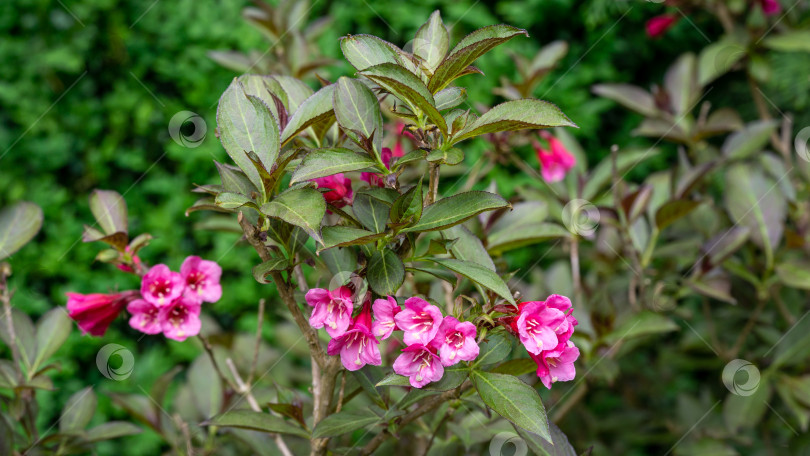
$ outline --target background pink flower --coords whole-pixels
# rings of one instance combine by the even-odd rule
[[[341,208],[352,203],[352,199],[353,193],[352,188],[351,179],[345,177],[343,173],[312,179],[320,189],[332,189],[323,193],[324,198],[328,204]]]
[[[660,37],[662,35],[678,21],[679,17],[673,14],[667,14],[663,15],[657,16],[648,20],[646,24],[646,32],[649,37],[654,38]]]
[[[372,326],[372,331],[374,335],[384,340],[391,336],[396,327],[395,316],[402,310],[395,298],[389,296],[385,299],[376,299],[372,307],[375,320]]]
[[[420,388],[429,383],[440,380],[442,378],[444,370],[439,357],[432,349],[420,344],[416,344],[406,347],[393,364],[393,371],[398,374],[409,377],[409,381],[412,386],[416,388]]]
[[[138,291],[132,290],[119,293],[105,294],[89,294],[85,295],[71,292],[67,293],[67,309],[69,317],[76,321],[81,331],[85,334],[90,334],[94,336],[103,336],[111,323],[131,301],[137,299],[140,295]]]
[[[541,174],[544,180],[548,182],[557,182],[562,180],[570,169],[576,164],[576,159],[564,146],[558,139],[549,133],[544,131],[540,134],[549,144],[550,150],[545,149],[537,140],[533,141],[533,147],[534,147],[541,166]]]
[[[131,302],[127,307],[127,311],[132,315],[129,321],[130,326],[134,329],[147,334],[157,334],[163,332],[162,321],[160,315],[160,308],[152,303],[142,299],[138,299]]]
[[[170,303],[182,295],[185,289],[185,283],[181,274],[170,270],[165,264],[159,264],[152,267],[144,276],[141,283],[141,293],[144,299],[159,306],[162,306]]]
[[[179,341],[183,341],[187,338],[197,335],[201,328],[201,323],[199,318],[200,312],[200,303],[181,297],[168,306],[161,308],[160,317],[162,329],[165,337]]]
[[[204,260],[197,256],[189,256],[184,261],[180,269],[180,273],[184,280],[186,287],[184,295],[188,298],[200,302],[216,302],[221,298],[222,290],[220,283],[219,284],[222,271],[221,267],[214,261]]]

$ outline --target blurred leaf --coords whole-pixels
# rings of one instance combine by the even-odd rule
[[[394,295],[404,281],[405,269],[402,261],[391,249],[385,248],[380,251],[375,251],[369,260],[366,276],[370,286],[376,293],[383,296],[390,295]]]
[[[378,377],[374,376],[374,369],[370,366],[366,366],[359,370],[350,372],[351,374],[360,385],[365,392],[369,399],[381,408],[386,409],[388,408],[379,391],[375,385],[379,379]]]
[[[284,271],[291,267],[288,259],[281,257],[277,257],[263,262],[252,269],[253,275],[257,282],[264,284],[273,283],[267,280],[267,276],[276,271]]]
[[[367,409],[362,409],[353,411],[342,411],[328,416],[316,425],[312,436],[316,438],[337,436],[349,433],[380,421],[382,419],[372,411]]]
[[[491,254],[499,254],[503,252],[554,239],[564,239],[570,237],[569,231],[565,228],[559,225],[552,223],[541,223],[537,224],[517,226],[492,233],[488,239],[488,249]]]
[[[639,87],[627,84],[597,84],[592,89],[595,94],[615,101],[623,106],[646,116],[657,116],[659,112],[654,99],[652,95],[648,92]]]
[[[306,423],[303,416],[303,411],[301,406],[292,404],[276,403],[268,403],[267,405],[269,409],[284,416],[291,418],[297,421],[302,427],[306,429]]]
[[[71,395],[63,409],[59,422],[59,433],[69,433],[85,429],[95,413],[97,406],[97,399],[92,387],[87,387]]]
[[[462,222],[480,213],[509,206],[508,202],[498,195],[482,191],[471,191],[457,194],[440,200],[426,207],[419,222],[401,231],[404,232],[414,232],[438,230],[447,228]]]
[[[704,254],[704,258],[707,258],[710,266],[719,265],[743,245],[747,241],[750,231],[747,227],[736,226],[715,236],[702,245],[701,249]]]
[[[722,154],[729,159],[741,159],[746,158],[762,150],[768,142],[771,134],[775,131],[778,125],[778,121],[756,121],[748,124],[741,130],[732,134],[727,138],[722,147]]]
[[[810,52],[810,31],[804,30],[792,30],[769,36],[764,39],[763,44],[766,47],[773,50],[783,52]]]
[[[300,182],[350,171],[354,171],[369,168],[375,168],[377,163],[372,157],[343,148],[326,148],[322,149],[316,149],[309,151],[300,164],[293,172],[290,185]]]
[[[746,55],[746,49],[742,46],[729,40],[722,40],[711,44],[702,50],[698,58],[698,83],[700,87],[704,87],[709,83],[728,72],[730,69]]]
[[[477,263],[453,259],[430,258],[430,260],[453,271],[466,277],[476,283],[492,291],[506,300],[513,305],[517,306],[506,283],[496,273]]]
[[[806,363],[808,354],[810,351],[810,318],[804,318],[810,315],[810,311],[804,313],[794,326],[790,327],[779,340],[766,354],[770,354],[774,349],[772,369],[776,369],[781,366],[790,365],[802,365]]]
[[[383,233],[376,233],[363,229],[345,226],[325,226],[322,230],[322,234],[324,242],[323,246],[319,247],[318,252],[320,252],[330,248],[366,244],[382,238],[386,235]]]
[[[734,433],[739,432],[741,428],[749,429],[757,426],[767,410],[767,405],[772,392],[772,388],[768,381],[768,377],[763,376],[759,384],[750,395],[742,395],[731,393],[726,397],[723,406],[723,415],[727,428]]]
[[[10,256],[31,240],[38,232],[42,225],[43,217],[42,211],[37,205],[27,202],[21,202],[0,211],[0,261]]]
[[[444,88],[478,58],[493,48],[520,34],[528,36],[528,33],[524,30],[506,25],[494,25],[479,29],[471,33],[461,40],[435,70],[430,80],[428,87],[433,94]]]
[[[524,99],[504,102],[492,108],[470,124],[466,125],[463,130],[453,135],[452,145],[465,139],[489,133],[527,129],[535,129],[564,126],[577,127],[557,106],[548,102],[537,100]]]
[[[537,391],[514,376],[485,372],[474,370],[471,376],[476,389],[484,403],[496,412],[516,425],[537,435],[546,440],[551,441],[551,437],[545,410]]]
[[[685,114],[695,107],[693,105],[700,95],[697,83],[697,79],[696,60],[694,54],[688,53],[681,56],[667,71],[664,82],[664,86],[669,96],[673,108],[676,114]]]
[[[610,344],[623,340],[654,334],[670,332],[680,328],[670,319],[662,315],[649,311],[643,311],[632,316],[626,320],[609,334],[603,338],[604,342]]]
[[[90,198],[90,208],[97,222],[106,235],[111,235],[119,232],[128,233],[127,208],[126,203],[121,195],[113,190],[97,190],[92,191]]]
[[[607,158],[598,163],[586,180],[582,193],[582,198],[586,200],[591,201],[597,197],[604,186],[611,182],[612,178],[613,164],[611,158]],[[620,150],[616,158],[616,172],[621,175],[643,161],[652,158],[658,154],[658,150],[653,148],[647,149],[630,149]]]
[[[449,240],[453,239],[457,240],[451,245],[450,250],[453,255],[456,259],[477,263],[486,268],[492,271],[496,270],[494,263],[486,249],[479,238],[463,225],[456,225],[441,231],[442,238]]]
[[[222,382],[219,375],[214,367],[210,358],[207,354],[203,353],[197,357],[188,369],[187,374],[190,390],[194,400],[194,405],[197,411],[202,418],[207,418],[218,414],[222,408],[223,400],[223,393]]]
[[[810,264],[802,261],[787,261],[776,265],[775,269],[777,275],[782,283],[790,287],[802,289],[810,289]]]
[[[655,222],[658,230],[663,230],[668,226],[692,212],[702,202],[698,201],[679,199],[669,201],[662,206],[656,211]]]
[[[319,191],[309,188],[299,188],[285,191],[277,196],[271,201],[264,204],[261,208],[261,212],[266,215],[300,227],[318,242],[323,243],[320,233],[320,224],[326,212],[326,206],[323,196]]]
[[[453,147],[453,148],[447,150],[437,149],[433,150],[427,155],[426,160],[431,163],[435,163],[446,164],[452,166],[462,163],[464,158],[464,153],[461,149]]]
[[[30,318],[27,314],[16,308],[12,308],[11,313],[12,323],[18,347],[22,358],[23,365],[29,370],[36,356],[37,350],[37,343],[34,326]],[[8,331],[7,319],[8,315],[4,314],[0,320],[0,336],[7,346],[11,347],[11,337]]]
[[[268,413],[258,412],[250,410],[232,410],[216,416],[201,424],[207,426],[232,427],[270,433],[288,434],[308,439],[310,434],[303,429],[279,417],[274,416]]]
[[[90,442],[96,442],[114,439],[130,435],[138,434],[142,432],[142,429],[129,422],[119,421],[111,421],[94,427],[88,430],[86,434],[86,439]]]
[[[72,329],[72,322],[63,308],[59,307],[51,310],[41,317],[37,324],[36,332],[37,346],[37,353],[31,368],[32,372],[36,372],[44,361],[50,358],[62,345],[69,335]]]

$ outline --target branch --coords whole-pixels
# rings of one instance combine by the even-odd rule
[[[422,416],[434,410],[444,403],[451,400],[455,399],[472,386],[471,381],[464,381],[466,382],[457,388],[429,398],[413,411],[403,415],[397,427],[402,428],[416,420]],[[391,437],[391,433],[386,429],[374,437],[366,446],[362,448],[359,454],[362,456],[369,456],[386,440]]]

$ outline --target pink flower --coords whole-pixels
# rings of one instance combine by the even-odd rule
[[[131,301],[139,297],[139,292],[134,290],[119,293],[107,294],[89,294],[85,295],[71,292],[67,293],[67,309],[69,317],[76,321],[83,334],[90,334],[94,336],[103,336],[111,323]]]
[[[397,326],[404,331],[404,341],[406,345],[420,344],[426,347],[439,331],[443,316],[439,308],[418,297],[412,297],[404,302],[405,309],[396,314],[394,318]]]
[[[533,143],[539,161],[541,166],[541,174],[544,180],[548,182],[557,182],[562,180],[570,169],[576,164],[576,159],[564,146],[558,139],[545,131],[540,134],[549,143],[550,151],[544,148],[536,139]]]
[[[339,208],[343,207],[352,203],[352,197],[353,193],[350,179],[345,177],[341,172],[333,175],[312,179],[312,182],[315,182],[319,188],[327,188],[332,190],[322,193],[327,203]]]
[[[137,299],[128,304],[127,310],[132,316],[129,321],[130,327],[146,334],[157,334],[163,331],[160,313],[161,308],[150,302],[141,299]]]
[[[185,297],[181,297],[173,302],[168,306],[161,308],[159,317],[162,329],[165,337],[179,341],[183,341],[188,337],[194,336],[199,333],[201,328],[200,315],[200,303]]]
[[[368,364],[380,366],[382,364],[380,351],[378,346],[379,342],[372,334],[371,329],[371,315],[370,308],[367,303],[355,319],[351,328],[342,335],[331,340],[328,345],[327,349],[327,353],[332,356],[340,354],[342,364],[348,371],[355,371]]]
[[[222,290],[220,280],[222,269],[216,262],[204,260],[197,256],[189,256],[184,261],[180,269],[180,273],[184,280],[186,287],[184,296],[192,300],[199,302],[216,302],[221,298]]]
[[[666,14],[664,15],[657,16],[648,20],[646,24],[646,32],[649,37],[654,38],[660,37],[679,20],[679,17],[673,14]]]
[[[353,309],[352,292],[348,287],[343,286],[335,290],[330,291],[325,289],[312,289],[307,292],[305,299],[310,306],[314,306],[309,322],[312,327],[317,329],[325,327],[328,334],[332,337],[340,337],[346,332],[351,322],[351,317]]]
[[[758,0],[761,6],[764,14],[769,16],[774,15],[780,13],[782,8],[778,0]]]
[[[470,322],[460,322],[455,318],[451,316],[447,316],[443,320],[436,338],[431,342],[431,346],[438,347],[441,362],[443,366],[451,366],[461,361],[470,361],[475,359],[479,353],[479,347],[475,341],[476,333],[476,328],[474,324]]]
[[[409,377],[410,384],[416,388],[420,388],[429,383],[440,380],[444,374],[444,369],[438,355],[431,349],[421,344],[414,344],[403,349],[403,353],[398,356],[393,365],[394,372],[400,375]]]
[[[144,299],[147,301],[160,306],[170,303],[179,297],[183,292],[185,288],[185,282],[181,274],[172,271],[164,264],[159,264],[152,267],[144,276],[141,283],[141,293]]]
[[[360,179],[367,182],[370,186],[375,187],[384,187],[385,185],[382,178],[380,174],[376,173],[366,172],[362,172]],[[390,148],[382,148],[381,159],[386,168],[390,169],[390,165],[392,160],[393,154]]]
[[[558,309],[546,306],[545,302],[539,301],[534,302],[528,302],[521,311],[516,324],[520,341],[523,343],[529,353],[536,354],[540,354],[544,350],[550,349],[557,346],[559,342],[557,335],[558,330],[568,331],[568,324],[564,313]]]
[[[377,299],[372,306],[375,320],[372,326],[372,331],[374,335],[384,340],[390,337],[396,328],[395,316],[402,310],[395,298],[389,296],[385,299]]]
[[[538,364],[537,373],[544,385],[550,390],[552,383],[559,381],[569,381],[574,379],[576,374],[574,363],[580,354],[578,349],[570,340],[551,350],[544,351],[540,355],[530,354],[533,360]]]
[[[546,307],[557,309],[565,314],[565,322],[562,323],[559,328],[555,329],[560,344],[569,340],[574,331],[574,327],[579,323],[573,315],[572,305],[570,299],[564,296],[554,294],[549,296],[545,301]]]

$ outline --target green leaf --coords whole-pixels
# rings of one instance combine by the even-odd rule
[[[431,72],[435,70],[445,57],[449,48],[449,36],[447,30],[442,21],[440,11],[436,10],[431,15],[428,21],[423,24],[417,31],[413,43],[413,53],[424,61],[425,65]]]
[[[381,153],[382,133],[382,116],[378,99],[365,84],[357,80],[341,76],[337,81],[334,93],[334,110],[337,121],[342,128],[354,132],[358,132],[366,139],[373,139],[376,153]]]
[[[729,136],[724,143],[721,150],[724,156],[730,159],[743,159],[763,150],[766,146],[769,140],[771,135],[776,129],[778,125],[778,121],[756,121],[748,124],[741,130],[734,133]]]
[[[225,209],[235,209],[247,205],[255,208],[258,207],[252,199],[240,193],[221,192],[217,195],[215,201],[216,205]]]
[[[92,418],[96,410],[97,404],[97,399],[92,387],[87,387],[71,395],[63,409],[59,423],[59,429],[60,433],[67,433],[84,430]]]
[[[391,209],[390,216],[393,223],[413,223],[418,222],[422,215],[423,205],[422,178],[417,185],[412,187],[398,198],[394,202]]]
[[[390,295],[394,295],[402,284],[404,280],[405,271],[403,262],[392,250],[385,248],[381,251],[375,251],[369,260],[366,276],[370,286],[376,293],[383,296]]]
[[[685,114],[690,110],[694,108],[694,103],[698,98],[700,90],[697,85],[697,63],[694,54],[687,53],[680,56],[673,65],[670,66],[665,75],[664,86],[669,97],[670,103],[677,115]]]
[[[355,379],[360,385],[368,397],[377,405],[382,408],[387,409],[387,406],[375,384],[377,380],[374,376],[375,371],[371,368],[374,366],[366,366],[359,370],[350,372]],[[377,368],[377,372],[381,371]]]
[[[529,358],[520,358],[507,361],[502,363],[490,370],[490,372],[516,376],[524,375],[529,373],[536,372],[538,366],[536,362]]]
[[[86,432],[86,440],[90,442],[97,442],[106,440],[110,440],[130,435],[138,434],[142,432],[142,429],[129,422],[121,421],[112,421],[93,427]]]
[[[536,434],[546,440],[552,441],[545,410],[537,391],[514,376],[485,372],[474,370],[471,377],[478,392],[484,403],[497,413],[518,426]]]
[[[256,188],[242,171],[235,167],[228,165],[221,164],[215,161],[222,183],[223,190],[227,192],[238,193],[246,196],[251,197],[254,192],[259,192]]]
[[[493,334],[488,336],[487,340],[480,346],[480,351],[479,355],[474,362],[474,366],[478,367],[496,363],[499,362],[508,356],[512,349],[512,340],[504,335],[502,334]]]
[[[790,287],[801,289],[810,289],[810,265],[806,261],[786,261],[776,265],[775,269],[777,275],[782,283]]]
[[[474,262],[479,264],[492,271],[496,270],[494,263],[480,239],[463,225],[456,225],[440,232],[444,239],[456,239],[450,248],[451,252],[456,259]]]
[[[436,125],[445,136],[447,133],[447,126],[444,118],[435,107],[436,103],[433,96],[419,77],[399,65],[392,63],[384,63],[364,69],[361,74],[375,82],[409,105],[413,112],[424,112],[428,119]]]
[[[127,208],[126,203],[122,196],[117,192],[109,190],[94,190],[90,196],[90,208],[97,222],[106,235],[110,235],[120,232],[127,233],[128,229]]]
[[[398,55],[392,44],[374,36],[361,34],[362,35],[349,35],[340,39],[340,44],[341,50],[344,56],[354,68],[360,71],[370,67],[384,63],[389,63],[396,64],[399,62]]]
[[[769,355],[771,351],[775,351],[773,358],[773,362],[770,367],[772,369],[777,369],[782,366],[803,365],[807,363],[807,353],[810,352],[810,318],[806,318],[807,312],[797,322],[797,323],[786,332],[773,348],[766,352],[765,356]]]
[[[424,159],[427,153],[427,152],[422,149],[414,149],[398,159],[396,161],[392,168],[392,171],[396,171],[402,166],[408,163],[416,161],[420,161]]]
[[[254,152],[266,170],[271,170],[278,156],[280,148],[279,137],[279,127],[270,110],[260,99],[246,94],[243,85],[235,79],[220,98],[217,110],[217,126],[221,143],[230,157],[248,177],[257,189],[263,192],[264,187],[258,171],[247,155],[248,152]]]
[[[709,83],[726,73],[741,59],[746,55],[746,51],[744,47],[736,43],[729,40],[721,40],[711,44],[702,50],[698,58],[698,85],[703,88]]]
[[[467,124],[462,130],[454,134],[451,142],[454,144],[469,138],[489,133],[527,129],[536,129],[565,126],[578,127],[554,104],[539,100],[523,99],[521,100],[508,101],[494,107],[472,122]]]
[[[326,226],[322,228],[323,246],[318,249],[319,252],[331,248],[366,244],[372,242],[385,236],[384,233],[376,233],[363,229],[345,226]]]
[[[35,204],[28,202],[21,202],[0,211],[0,260],[7,258],[18,250],[27,243],[37,234],[41,227],[43,219],[42,210]]]
[[[277,80],[270,76],[253,74],[244,74],[237,79],[243,86],[245,93],[260,99],[270,110],[274,118],[278,120],[281,118],[277,105],[276,99],[278,99],[284,107],[288,106],[288,97]]]
[[[435,93],[444,88],[462,73],[478,58],[493,48],[520,34],[529,36],[525,30],[506,25],[493,25],[476,30],[461,40],[438,66],[430,80],[428,87],[431,92]]]
[[[632,316],[609,334],[604,337],[604,342],[611,344],[623,340],[654,334],[670,332],[680,328],[670,319],[660,314],[649,311],[643,311]]]
[[[435,94],[434,98],[437,110],[442,111],[453,108],[465,102],[467,98],[466,89],[458,87],[449,87],[442,90]]]
[[[286,270],[290,267],[290,263],[288,259],[281,257],[271,259],[253,267],[252,271],[253,275],[257,282],[264,284],[273,283],[269,281],[265,278],[272,272],[277,271],[282,271]]]
[[[50,358],[62,345],[68,337],[72,329],[72,322],[63,308],[54,308],[41,317],[37,324],[36,330],[37,348],[37,353],[32,366],[32,372],[36,372],[45,360]]]
[[[277,218],[293,225],[299,226],[318,242],[323,243],[320,233],[320,224],[326,212],[326,206],[323,196],[319,191],[309,188],[302,188],[285,191],[261,207],[261,212],[270,217]]]
[[[416,267],[411,267],[405,268],[409,271],[414,272],[423,272],[431,275],[441,280],[443,280],[449,283],[454,287],[456,287],[458,282],[457,277],[455,274],[443,268],[433,267],[418,266]]]
[[[333,96],[335,89],[335,83],[322,88],[306,99],[290,117],[286,126],[281,134],[281,147],[285,145],[301,132],[312,125],[327,119],[334,115],[333,104]]]
[[[383,201],[374,197],[367,193],[357,193],[354,198],[352,209],[357,219],[365,226],[376,233],[380,233],[384,231],[389,217],[391,207]]]
[[[374,159],[366,154],[358,153],[348,149],[342,148],[324,148],[311,150],[304,158],[300,164],[293,173],[290,184],[307,181],[313,179],[332,175],[340,173],[365,169],[375,167],[377,163]]]
[[[303,429],[281,418],[267,413],[257,412],[250,410],[232,410],[214,417],[202,424],[207,426],[230,427],[270,433],[276,433],[293,435],[308,439],[310,434]]]
[[[372,411],[368,409],[360,409],[362,410],[343,411],[328,416],[317,424],[313,432],[313,438],[331,437],[346,434],[373,424],[380,422],[381,418]]]
[[[492,291],[506,300],[514,306],[517,306],[507,285],[496,273],[477,263],[453,259],[446,259],[432,258],[430,260],[466,277],[478,284]]]
[[[498,195],[482,191],[469,191],[444,198],[428,206],[423,210],[422,217],[417,224],[403,230],[403,232],[414,232],[440,230],[456,225],[482,212],[509,207],[509,203]]]
[[[676,221],[690,213],[702,203],[699,201],[680,199],[668,201],[664,204],[656,211],[655,218],[655,223],[658,229],[662,230]]]
[[[16,338],[17,345],[22,358],[23,365],[30,370],[32,364],[37,352],[37,343],[34,326],[30,318],[27,314],[16,308],[12,308],[11,313],[12,323]],[[8,331],[7,316],[3,314],[0,320],[0,336],[7,346],[10,346],[12,340]]]

